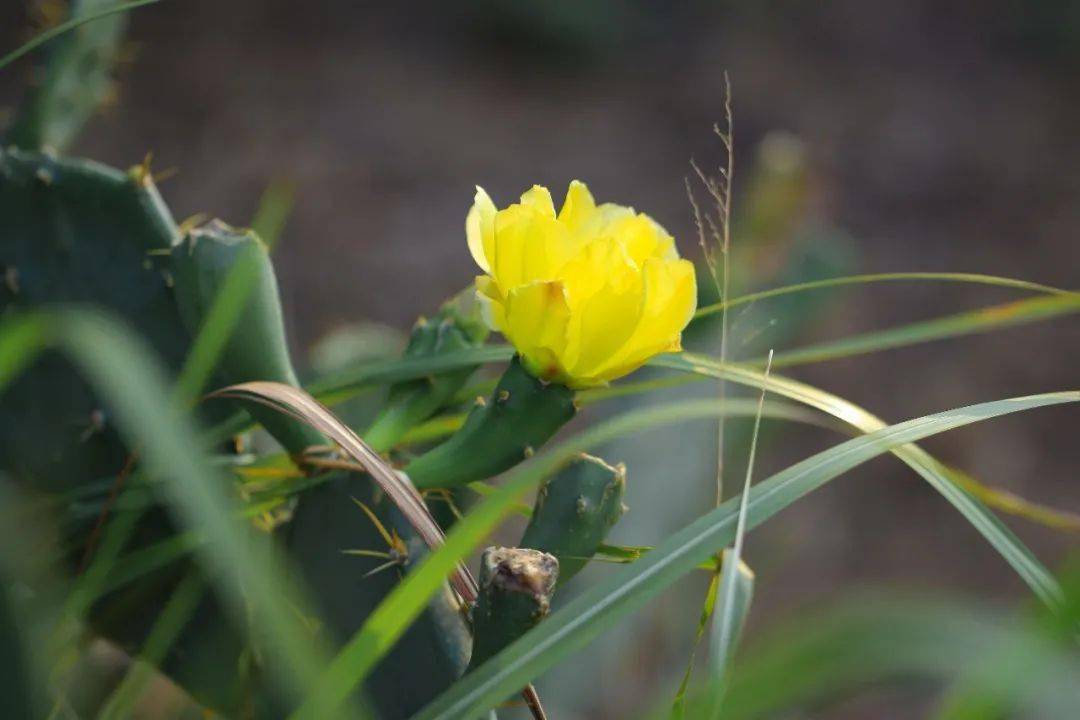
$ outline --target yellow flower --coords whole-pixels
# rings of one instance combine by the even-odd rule
[[[485,191],[479,187],[465,224],[470,253],[485,274],[477,278],[476,287],[489,324],[512,342],[529,370],[538,377],[577,388],[602,385],[635,370],[656,354],[681,350],[680,337],[696,308],[696,285],[693,264],[679,258],[673,239],[655,220],[630,208],[612,204],[597,205],[584,183],[572,181],[561,211],[556,216],[550,192],[539,185],[522,194],[520,202],[499,211]]]

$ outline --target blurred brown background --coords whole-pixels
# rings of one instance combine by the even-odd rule
[[[179,217],[203,211],[243,225],[269,181],[283,177],[296,185],[296,207],[276,255],[291,333],[300,359],[321,336],[346,322],[375,321],[402,327],[471,280],[474,270],[464,244],[463,219],[477,183],[504,205],[534,182],[548,184],[558,202],[570,178],[585,179],[598,196],[647,210],[677,236],[684,254],[698,255],[683,183],[691,156],[712,165],[722,157],[709,127],[723,114],[723,70],[734,84],[737,173],[735,203],[740,204],[764,137],[782,130],[803,143],[810,180],[803,216],[845,230],[852,272],[964,271],[1006,275],[1074,289],[1080,281],[1080,2],[838,2],[821,3],[508,2],[398,3],[173,0],[135,12],[130,31],[135,60],[122,70],[117,104],[87,130],[75,151],[114,164],[128,166],[153,150],[155,167],[180,169],[161,189]],[[884,458],[832,484],[750,537],[747,554],[759,577],[752,624],[759,626],[799,605],[863,583],[932,586],[994,597],[1024,597],[1025,589],[1005,564],[949,506],[897,461]],[[1080,323],[1070,319],[792,370],[790,374],[844,396],[892,421],[987,399],[1077,387]],[[621,717],[644,696],[661,699],[681,671],[705,581],[695,577],[680,585],[667,601],[622,626],[620,655],[591,653],[549,681],[546,694],[595,716]],[[1059,507],[1080,511],[1078,412],[1068,406],[990,423],[927,443],[931,450],[986,482]],[[785,341],[792,346],[1001,302],[1018,294],[984,287],[898,284],[833,292],[824,310]],[[643,476],[630,466],[632,514],[619,530],[624,543],[649,544],[703,510],[711,491],[712,429],[680,436],[677,453],[700,456],[694,472]],[[765,446],[759,478],[836,441],[822,430],[786,429]],[[872,693],[828,717],[916,717],[925,707]],[[1075,548],[1077,537],[1009,521],[1052,568]],[[11,48],[25,37],[28,16],[22,0],[4,0],[0,15],[0,47]],[[29,65],[0,74],[0,105],[17,102]],[[736,326],[732,347],[761,330],[770,309],[764,304],[753,321]],[[673,495],[682,505],[655,506]]]

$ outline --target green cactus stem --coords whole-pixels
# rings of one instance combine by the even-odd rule
[[[399,583],[402,575],[429,553],[426,546],[401,514],[365,475],[339,475],[302,495],[291,523],[284,530],[288,551],[325,624],[323,634],[335,647],[344,643],[357,632],[369,615]],[[447,589],[437,595],[365,683],[365,691],[381,718],[408,718],[450,687],[466,668],[471,645],[470,633],[460,605]],[[378,529],[355,502],[363,502],[389,531],[396,532],[406,547],[399,567],[389,567],[369,575],[383,560],[348,555],[350,549],[387,551],[387,545]]]
[[[393,448],[411,428],[429,418],[446,405],[474,372],[475,366],[393,385],[386,404],[364,435],[365,441],[376,450],[382,452]],[[414,327],[404,354],[406,358],[429,357],[479,346],[486,339],[487,329],[475,316],[476,310],[467,304],[463,294],[445,303],[433,319],[420,318]]]
[[[418,488],[451,488],[494,476],[512,467],[528,457],[575,415],[574,391],[562,385],[543,382],[529,373],[515,356],[503,375],[491,397],[478,399],[461,429],[445,442],[416,458],[405,467],[405,471]]]
[[[171,256],[176,298],[183,319],[192,335],[197,333],[230,272],[243,257],[255,264],[254,279],[246,304],[219,361],[218,376],[221,383],[230,384],[257,380],[274,381],[296,386],[298,382],[288,354],[277,282],[267,248],[254,231],[235,229],[218,220],[192,230],[172,249]],[[308,447],[327,444],[325,438],[307,425],[261,405],[249,404],[245,409],[293,455],[300,455]]]
[[[122,317],[150,343],[168,368],[175,371],[182,363],[191,341],[172,296],[166,254],[177,236],[176,226],[145,167],[124,172],[92,161],[56,158],[46,154],[0,148],[0,313],[21,312],[57,303],[89,303]],[[0,429],[0,466],[19,480],[29,480],[51,489],[69,488],[82,482],[117,473],[128,452],[112,426],[109,409],[61,357],[50,355],[42,358],[5,391]]]
[[[521,545],[550,553],[559,559],[561,581],[565,584],[570,578],[581,570],[595,553],[625,509],[623,502],[626,483],[626,467],[621,464],[613,466],[598,458],[583,453],[580,458],[542,485],[538,493],[533,513],[521,541]]]
[[[533,549],[519,548],[489,547],[482,554],[479,582],[479,594],[472,611],[473,633],[473,650],[467,672],[478,667],[520,636],[537,625],[549,613],[551,596],[559,575],[559,562],[553,555]]]
[[[43,73],[36,85],[29,91],[17,117],[5,138],[6,143],[29,150],[47,148],[60,153],[69,146],[87,120],[115,95],[115,83],[112,73],[120,53],[127,21],[126,13],[116,13],[78,27],[53,41]],[[71,6],[70,18],[82,17],[116,5],[116,0],[75,0]]]

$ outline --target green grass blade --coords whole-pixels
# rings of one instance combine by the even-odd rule
[[[953,338],[1001,329],[1021,324],[1046,320],[1080,311],[1080,294],[1066,294],[1018,301],[909,324],[893,328],[848,337],[835,341],[819,343],[778,353],[773,364],[778,367],[787,367],[822,362],[943,339]]]
[[[276,247],[279,240],[293,209],[295,192],[292,183],[284,180],[276,180],[267,186],[262,195],[250,226],[271,250]]]
[[[1044,297],[992,306],[843,339],[777,353],[774,365],[790,365],[806,364],[823,359],[833,359],[995,330],[1080,312],[1080,294],[1063,292],[1059,295]],[[513,354],[513,349],[506,345],[489,345],[484,347],[428,358],[373,361],[319,379],[307,385],[306,389],[318,399],[329,404],[346,399],[365,387],[413,379],[434,373],[450,371],[473,365],[507,361]],[[585,395],[591,400],[627,394],[622,384],[589,392]],[[662,356],[648,363],[653,366],[665,366],[668,356]],[[658,389],[658,383],[651,381],[641,387],[639,391]],[[838,347],[842,342],[849,347]]]
[[[257,247],[248,245],[228,273],[209,310],[198,334],[194,339],[176,383],[175,396],[183,407],[197,401],[214,371],[244,311],[245,307],[258,279],[261,258]],[[268,234],[258,236],[268,248],[273,248],[291,210],[292,195],[289,187],[279,184],[268,187],[261,199],[252,224],[254,228],[260,228]]]
[[[1060,606],[1062,596],[1061,589],[1052,575],[1010,529],[977,499],[951,479],[951,470],[916,445],[893,449],[893,454],[912,468],[960,512],[1006,560],[1044,603],[1052,607]],[[735,366],[723,367],[711,358],[685,353],[657,360],[656,364],[686,372],[698,373],[711,377],[723,375],[734,382],[753,387],[767,386],[769,391],[816,408],[841,420],[864,433],[874,432],[886,426],[885,422],[857,405],[839,397],[800,382],[774,375],[766,380],[758,372]]]
[[[199,453],[197,437],[188,417],[169,401],[164,373],[145,344],[113,319],[94,311],[69,309],[14,318],[0,324],[0,354],[6,368],[17,366],[17,352],[26,356],[44,349],[25,340],[36,335],[64,351],[114,412],[119,429],[131,446],[138,445],[146,472],[162,480],[160,490],[185,526],[206,542],[198,545],[201,562],[239,619],[251,611],[268,644],[267,658],[274,681],[287,693],[299,698],[316,677],[326,657],[308,632],[299,626],[295,608],[305,606],[291,589],[287,576],[271,554],[268,544],[251,541],[250,530],[237,520],[235,502],[228,492],[229,480]],[[10,373],[0,380],[13,380]],[[39,333],[28,332],[36,325]]]
[[[199,538],[192,533],[184,532],[173,536],[152,545],[132,552],[118,559],[110,565],[106,578],[99,589],[89,598],[90,602],[96,601],[99,597],[125,585],[153,571],[166,566],[187,556],[200,544]]]
[[[1068,717],[1067,708],[1080,706],[1080,689],[1075,682],[1080,666],[1068,648],[1050,646],[1029,628],[1001,615],[998,610],[955,598],[939,598],[879,592],[860,594],[831,607],[799,610],[798,615],[777,625],[748,652],[735,673],[725,703],[725,720],[771,717],[813,708],[818,713],[826,701],[845,697],[863,687],[919,679],[950,682],[973,666],[992,658],[1010,671],[1007,694],[1034,717]]]
[[[577,598],[461,681],[417,716],[417,720],[442,720],[473,716],[490,708],[567,655],[587,644],[620,617],[638,608],[722,546],[734,540],[739,503],[732,499],[672,536],[624,572]],[[848,441],[802,461],[756,485],[747,506],[747,527],[755,527],[808,493],[855,466],[895,448],[946,431],[1010,413],[1080,400],[1080,392],[1062,392],[985,403],[917,418]],[[422,592],[424,583],[444,576],[426,579],[425,574],[444,571],[442,567],[450,558],[439,558],[434,554],[386,600],[417,601],[411,594]],[[499,516],[506,508],[491,496],[450,535],[443,554],[449,555],[462,549],[457,539],[471,538],[476,529],[465,525],[479,525],[492,510]],[[632,426],[655,424],[662,416],[657,408],[616,418],[581,436],[606,436],[632,416]],[[378,609],[361,632],[363,650],[368,652],[387,640],[381,633],[397,631],[389,624],[374,628],[376,620],[385,621]],[[540,463],[530,463],[507,479],[507,495],[532,481]],[[566,445],[577,446],[581,443],[568,443],[546,455],[557,458]],[[683,418],[693,414],[686,403],[676,415]]]
[[[734,655],[749,608],[752,595],[754,575],[742,561],[742,552],[745,540],[747,509],[757,448],[760,424],[768,386],[762,385],[752,433],[744,485],[740,495],[738,518],[733,546],[724,553],[720,571],[720,593],[711,631],[711,645],[710,674],[716,694],[710,716],[715,720],[720,716],[728,669]],[[773,352],[770,350],[763,378],[768,380],[773,360]]]
[[[200,540],[190,533],[183,533],[123,556],[109,564],[108,576],[95,591],[87,596],[89,602],[93,602],[103,594],[116,589],[168,564],[187,556]],[[797,422],[839,431],[843,429],[840,424],[798,405],[775,401],[767,401],[763,413],[764,418]],[[261,494],[252,497],[241,513],[242,517],[251,517],[256,509],[250,502],[272,502],[303,491],[325,481],[324,476],[302,480],[292,480],[278,491],[267,492],[265,497]],[[638,559],[651,548],[628,548],[602,545],[597,554],[606,561],[631,562]],[[725,406],[717,411],[729,417],[750,418],[755,416],[757,403],[748,399],[736,398],[726,400]],[[467,486],[483,498],[498,491],[497,487],[476,481]],[[531,516],[532,505],[520,503],[512,508],[515,513],[527,517]]]
[[[791,366],[896,348],[932,341],[991,331],[1080,312],[1080,294],[1048,288],[1046,292],[1055,291],[1054,297],[995,306],[930,320],[903,325],[881,331],[777,353],[776,364]],[[482,364],[508,361],[513,355],[513,349],[506,345],[489,345],[484,347],[428,358],[369,361],[348,369],[325,376],[305,385],[305,389],[324,404],[332,405],[350,398],[370,387],[419,378],[429,374],[445,372]],[[625,383],[582,393],[590,403],[608,396],[615,397],[658,389],[662,383],[649,381],[642,383]],[[240,413],[209,432],[207,441],[219,441],[250,426],[250,421]],[[651,366],[663,365],[668,360],[662,357],[649,362]],[[680,381],[672,380],[669,385],[678,385]]]
[[[176,400],[183,408],[197,402],[212,375],[244,311],[247,300],[255,286],[260,268],[260,255],[257,246],[249,245],[243,249],[222,284],[197,335],[194,339],[177,380],[174,392]]]
[[[117,13],[126,12],[147,5],[156,3],[161,0],[134,0],[136,1],[121,4],[69,20],[41,33],[23,45],[0,58],[0,70],[16,60],[52,40],[85,24]]]
[[[731,308],[770,298],[849,285],[859,285],[885,282],[912,281],[929,281],[989,285],[1049,294],[1066,295],[1074,292],[1037,283],[1010,278],[989,275],[968,273],[918,272],[901,272],[896,273],[866,274],[833,278],[796,284],[744,295],[732,299],[726,303],[720,302],[697,309],[695,318],[707,317]]]
[[[696,629],[686,668],[672,704],[670,715],[671,720],[681,720],[685,719],[687,693],[693,674],[697,651],[709,626],[715,607],[720,580],[720,573],[713,571],[706,592],[705,598]],[[634,555],[634,560],[640,559],[641,554]]]
[[[729,590],[721,596],[722,606],[715,612],[711,629],[710,672],[711,689],[709,693],[710,718],[722,718],[723,699],[726,694],[732,661],[743,631],[753,597],[755,574],[732,550],[725,550],[722,561],[720,586],[722,591],[726,582]]]
[[[149,681],[155,674],[154,668],[161,662],[195,611],[205,592],[205,582],[201,576],[193,573],[186,576],[178,586],[156,620],[136,661],[132,664],[120,685],[115,689],[98,715],[99,720],[121,720],[132,717],[132,708]]]
[[[948,469],[923,451],[914,447],[899,450],[896,454],[950,500],[995,546],[1043,599],[1052,602],[1059,595],[1052,577],[1010,531],[980,503],[950,480]],[[491,346],[480,349],[420,360],[370,363],[312,384],[312,391],[324,400],[345,397],[370,384],[414,378],[438,370],[444,371],[478,363],[504,361],[512,355],[512,349],[506,346]],[[870,432],[885,425],[882,421],[856,405],[812,387],[781,378],[774,378],[770,390],[829,413],[863,432]],[[1027,320],[1037,320],[1054,315],[1080,311],[1080,302],[1072,294],[1045,299],[1040,298],[1027,305],[1013,305],[1009,312],[983,310],[965,314],[970,322],[978,322],[981,332]],[[649,363],[655,367],[665,367],[700,376],[717,378],[723,372],[730,381],[760,388],[759,374],[749,368],[733,365],[722,367],[709,359],[685,353],[677,356],[661,356]],[[947,337],[936,329],[929,339],[925,333],[907,332],[905,344]],[[964,334],[969,326],[962,323],[952,323],[951,331]],[[898,334],[910,325],[883,332]],[[888,346],[899,347],[894,335]],[[859,351],[870,352],[864,340]]]
[[[359,390],[376,385],[384,385],[460,369],[474,365],[509,361],[515,352],[509,345],[488,345],[476,348],[427,357],[399,358],[364,362],[354,367],[325,376],[307,385],[305,389],[317,399],[327,404],[346,399]]]
[[[444,547],[428,556],[382,603],[336,657],[312,695],[293,718],[319,717],[337,706],[387,652],[442,584],[457,562],[479,544],[522,497],[543,478],[579,452],[628,433],[661,424],[717,416],[716,403],[701,401],[646,408],[614,418],[553,449],[547,450],[507,474],[505,485],[483,500],[449,532]],[[709,555],[703,548],[717,549],[733,539],[735,506],[730,502],[672,538],[632,567],[633,578],[648,578],[658,573],[669,583]],[[859,437],[829,451],[849,465],[835,465],[836,474],[859,463],[850,464],[857,454],[840,450],[853,443],[877,449],[870,456],[884,452],[897,444],[1003,412],[1076,400],[1078,393],[1061,393],[967,408],[913,421],[872,436]],[[810,480],[828,481],[820,472],[808,472],[807,465],[821,456],[815,456],[757,486],[748,506],[748,525],[752,527],[814,487]],[[632,582],[607,600],[598,592],[586,594],[587,604],[616,602],[633,604],[637,586]],[[558,628],[550,620],[564,615],[561,611],[538,628],[545,636]],[[492,670],[477,670],[473,678],[486,678]],[[786,492],[776,494],[770,489],[778,485]],[[560,642],[577,643],[572,634]],[[477,680],[465,680],[458,686],[467,687]],[[534,632],[527,635],[531,643],[538,642]],[[522,673],[518,667],[510,682]],[[602,587],[605,594],[612,588]]]
[[[482,499],[477,507],[452,527],[442,548],[426,557],[407,578],[388,595],[333,661],[314,692],[292,718],[319,718],[337,706],[387,652],[426,605],[431,596],[442,587],[445,579],[460,560],[480,544],[508,513],[523,500],[528,491],[578,453],[590,447],[654,424],[719,415],[717,403],[710,401],[663,406],[622,415],[584,433],[574,442],[564,443],[554,450],[547,450],[507,474],[505,483]]]
[[[30,365],[49,341],[49,328],[43,317],[36,316],[10,318],[1,325],[3,332],[0,336],[0,388],[6,387],[20,372]]]

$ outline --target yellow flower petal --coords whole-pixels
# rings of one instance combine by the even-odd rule
[[[573,376],[592,378],[595,369],[628,341],[638,324],[643,309],[644,289],[641,274],[627,256],[622,245],[617,239],[608,237],[591,243],[563,268],[561,274],[567,290],[567,300],[572,312],[567,345],[564,355],[564,363]]]
[[[469,249],[475,262],[485,272],[490,272],[490,259],[494,246],[494,220],[497,211],[493,202],[487,194],[481,187],[477,186],[474,203],[466,217],[466,233]]]
[[[528,369],[535,375],[546,380],[566,380],[566,374],[559,352],[566,347],[567,327],[570,315],[562,282],[539,282],[519,287],[511,291],[507,297],[504,333],[521,355]]]
[[[575,179],[570,184],[564,203],[558,215],[558,220],[566,225],[571,232],[578,232],[595,213],[596,205],[592,195],[585,184]]]
[[[552,199],[549,191],[546,187],[538,185],[534,185],[530,190],[523,194],[520,199],[521,205],[533,208],[546,216],[555,217],[555,213]]]
[[[638,215],[620,217],[609,224],[604,230],[605,234],[621,239],[629,255],[640,268],[648,258],[678,259],[673,238],[651,218],[643,213]]]
[[[504,301],[497,286],[489,276],[477,276],[476,281],[477,299],[479,303],[483,319],[491,330],[502,332],[505,325],[505,312]]]
[[[539,281],[555,280],[561,268],[574,253],[575,244],[566,228],[555,219],[554,214],[548,215],[531,205],[513,205],[506,209],[499,211],[495,217],[494,245],[491,274],[504,294],[517,287]]]
[[[582,235],[595,238],[610,234],[608,230],[616,221],[634,217],[635,213],[632,208],[609,203],[605,203],[596,207],[593,213],[587,217],[578,231]]]
[[[597,206],[586,185],[573,180],[557,217],[547,188],[535,186],[521,196],[521,202],[498,211],[480,188],[466,223],[470,250],[486,274],[477,278],[477,293],[489,324],[508,338],[533,374],[577,389],[604,384],[639,367],[656,353],[680,350],[681,332],[690,321],[697,301],[693,264],[679,259],[673,238],[650,217],[623,206],[608,203]]]
[[[638,368],[656,354],[681,350],[681,332],[690,321],[696,308],[696,280],[693,265],[688,260],[667,261],[654,258],[646,261],[644,268],[644,293],[643,310],[637,327],[625,345],[612,355],[595,374],[606,382],[620,377]]]

